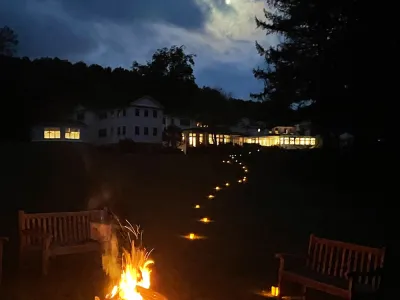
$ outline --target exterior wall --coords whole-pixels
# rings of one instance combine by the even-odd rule
[[[183,130],[196,127],[197,125],[196,121],[193,119],[188,118],[180,117],[169,115],[165,115],[163,119],[163,125],[165,128],[171,125],[174,125],[182,129]]]
[[[34,126],[31,131],[31,142],[55,142],[59,141],[64,142],[88,142],[88,137],[87,133],[86,128],[74,125],[60,125],[58,126],[53,124],[50,126],[43,125]],[[66,138],[66,132],[69,128],[78,129],[79,131],[79,139],[72,139]],[[60,131],[60,138],[45,138],[45,131],[49,129],[54,129]]]
[[[297,131],[295,126],[275,126],[271,131],[272,134],[295,134]]]
[[[162,143],[162,132],[164,127],[162,123],[163,119],[163,110],[159,103],[147,97],[143,97],[131,103],[130,107],[109,110],[96,113],[86,110],[77,110],[73,118],[84,122],[88,127],[88,140],[95,145],[104,145],[117,143],[121,140],[130,139],[138,143]]]

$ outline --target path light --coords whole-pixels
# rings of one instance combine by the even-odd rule
[[[225,160],[223,160],[222,163],[225,163]]]
[[[206,224],[212,222],[208,217],[204,217],[199,220],[199,221]]]
[[[248,179],[244,177],[242,180],[244,182],[248,181],[246,180]]]
[[[251,154],[251,152],[248,153]]]
[[[244,166],[241,168],[246,169],[246,167]]]
[[[242,165],[241,161],[240,163],[239,161],[239,165]]]
[[[244,172],[247,173],[248,171],[249,170],[245,169]]]
[[[242,180],[240,179],[239,178],[238,183],[242,183]]]
[[[207,196],[209,200],[210,199],[216,198],[215,197],[215,196],[211,194]]]
[[[221,190],[222,189],[218,186],[216,186],[215,189],[217,191]]]
[[[196,204],[198,205],[194,205],[196,206],[193,208],[198,209],[200,208],[200,205]]]
[[[256,150],[259,152],[260,152],[260,149]]]
[[[225,162],[229,164],[231,163],[228,159],[228,161]]]
[[[227,182],[226,181],[225,186],[229,187],[227,186],[229,186],[231,185]]]
[[[190,233],[182,237],[186,238],[184,239],[193,240],[203,239],[205,238],[204,236],[200,236],[194,233]]]

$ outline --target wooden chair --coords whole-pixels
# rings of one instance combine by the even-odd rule
[[[45,276],[48,272],[49,260],[53,257],[63,255],[88,252],[101,250],[101,243],[91,238],[91,222],[99,217],[105,211],[99,210],[92,211],[68,212],[46,213],[40,213],[28,214],[23,211],[19,211],[20,258],[21,267],[27,253],[31,251],[40,251],[42,258],[42,272]]]
[[[357,245],[338,241],[321,238],[311,235],[307,255],[302,256],[289,254],[276,254],[276,257],[280,259],[280,264],[278,278],[280,291],[282,291],[281,287],[283,280],[301,284],[305,295],[307,288],[315,289],[323,292],[349,300],[353,298],[358,292],[366,294],[374,293],[379,288],[380,278],[375,276],[361,276],[360,274],[373,271],[383,267],[385,250]]]
[[[2,263],[3,251],[3,247],[4,243],[8,241],[8,238],[6,237],[0,237],[0,285],[2,281]]]

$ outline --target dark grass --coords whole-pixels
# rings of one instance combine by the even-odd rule
[[[234,184],[240,174],[238,168],[220,163],[222,157],[200,154],[188,156],[175,155],[103,155],[96,153],[96,164],[92,165],[90,173],[81,172],[78,183],[72,187],[71,195],[65,196],[56,189],[49,199],[64,199],[55,203],[47,199],[37,191],[33,193],[40,209],[57,207],[85,207],[88,199],[105,185],[112,196],[109,205],[117,214],[142,225],[145,230],[145,244],[155,248],[153,256],[156,262],[154,273],[154,288],[173,299],[260,299],[253,292],[276,284],[277,264],[273,254],[280,251],[298,253],[307,249],[308,235],[312,232],[326,237],[366,244],[379,245],[382,236],[379,225],[371,221],[374,211],[363,205],[362,199],[380,192],[376,184],[360,191],[360,184],[348,184],[348,180],[357,176],[377,182],[377,170],[370,167],[362,172],[357,171],[357,166],[364,161],[338,157],[320,152],[286,152],[271,150],[245,157],[250,170],[248,183],[244,185]],[[2,299],[93,299],[94,295],[103,293],[104,281],[98,259],[87,255],[57,258],[52,265],[51,275],[47,278],[37,277],[38,269],[34,267],[26,274],[14,272],[12,245],[7,247],[6,258],[7,267]],[[43,169],[26,172],[32,178],[53,182],[69,176],[67,167],[56,169],[53,161],[47,165],[54,167],[51,176]],[[230,188],[217,193],[214,200],[204,198],[216,184],[222,185],[226,180],[233,184]],[[192,231],[208,236],[206,240],[188,241],[179,236]],[[207,225],[196,222],[202,215],[215,219],[214,223]],[[24,191],[19,202],[33,208],[37,204],[24,202],[28,193]],[[200,211],[191,208],[196,202],[205,205]],[[317,293],[314,299],[326,299]],[[78,173],[79,162],[72,173]],[[81,161],[80,170],[84,169]]]

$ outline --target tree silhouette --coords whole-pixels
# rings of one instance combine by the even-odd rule
[[[7,26],[3,26],[5,27],[0,28],[0,55],[11,56],[12,56],[17,52],[16,48],[18,45],[18,37],[16,33],[9,27]]]

